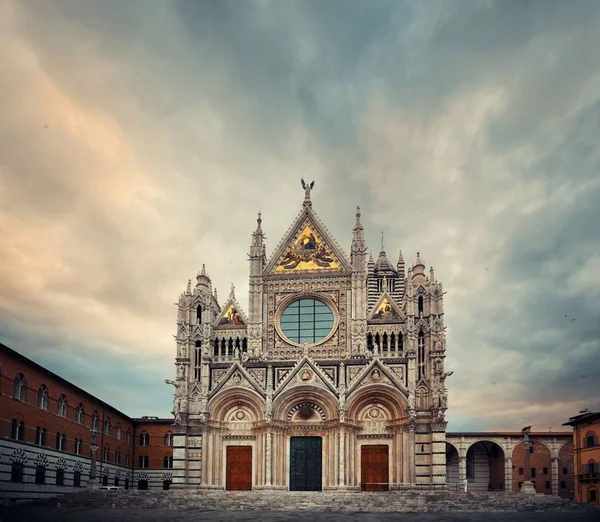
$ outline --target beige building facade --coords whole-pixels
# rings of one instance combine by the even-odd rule
[[[304,199],[301,210],[269,257],[259,215],[250,243],[249,306],[247,314],[236,299],[234,288],[221,306],[204,267],[178,300],[175,371],[174,413],[173,487],[246,489],[315,490],[388,490],[411,484],[446,484],[446,423],[444,417],[447,406],[444,363],[446,347],[442,284],[435,279],[433,268],[427,273],[420,254],[408,269],[400,251],[396,265],[389,261],[383,246],[377,259],[369,257],[358,208],[347,256],[313,209],[310,193],[315,183],[303,183]]]

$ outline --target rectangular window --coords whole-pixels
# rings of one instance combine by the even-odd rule
[[[544,467],[543,470],[543,474],[546,475],[548,474],[548,468]]]
[[[76,471],[74,472],[73,485],[75,487],[80,487],[81,479],[81,473],[80,471]]]
[[[550,489],[550,481],[546,481],[545,483],[545,487],[546,489]]]
[[[595,488],[589,488],[588,491],[588,501],[591,503],[595,503],[597,500],[597,492]]]
[[[524,469],[523,468],[519,468],[519,474],[521,477],[524,473]]]
[[[536,478],[536,468],[531,468],[531,478]]]
[[[22,463],[16,462],[12,464],[11,473],[11,482],[15,483],[19,483],[23,482],[23,470],[24,466]]]
[[[561,481],[560,486],[563,489],[567,488],[566,487],[566,481]]]
[[[44,484],[45,482],[45,476],[46,468],[43,466],[36,466],[35,479],[35,484]]]
[[[106,475],[104,475],[102,480],[102,484],[103,486],[107,486],[108,484],[108,476]]]
[[[533,443],[530,443],[529,448],[529,453],[532,454],[534,453],[534,450]]]
[[[568,469],[565,467],[563,467],[563,474],[566,474],[564,475],[568,474]]]
[[[64,484],[64,470],[62,469],[57,469],[56,472],[56,485],[61,486],[65,485]]]

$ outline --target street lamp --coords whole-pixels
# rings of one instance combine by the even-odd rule
[[[96,453],[98,448],[97,441],[97,430],[94,428],[90,429],[91,437],[90,449],[92,454],[91,459],[90,478],[88,486],[93,489],[98,486],[96,479]]]
[[[529,439],[529,435],[531,430],[531,426],[526,426],[521,430],[524,437],[523,445],[524,449],[524,481],[521,488],[521,493],[529,495],[535,495],[536,492],[533,484],[531,481],[531,476],[530,459],[529,457],[532,444]]]

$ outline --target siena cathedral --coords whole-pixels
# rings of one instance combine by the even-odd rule
[[[302,183],[306,195],[299,214],[269,258],[259,216],[252,236],[249,255],[249,306],[246,312],[236,299],[233,287],[227,301],[220,306],[205,267],[181,295],[178,302],[176,376],[174,402],[174,487],[301,490],[381,490],[398,488],[405,484],[446,484],[446,424],[444,417],[447,405],[444,364],[446,346],[442,284],[435,279],[433,268],[427,274],[419,253],[413,266],[406,268],[401,252],[394,266],[382,248],[376,260],[368,254],[358,208],[348,258],[313,209],[310,195],[314,184]]]

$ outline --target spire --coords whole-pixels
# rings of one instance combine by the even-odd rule
[[[402,265],[402,268],[405,264],[405,263],[401,249],[399,249],[399,253],[397,265],[399,269]]]
[[[312,201],[311,203],[310,193],[313,188],[315,183],[314,180],[309,184],[305,183],[304,179],[301,179],[301,185],[305,192],[305,196],[303,204],[304,207],[312,207]]]
[[[417,257],[412,271],[414,275],[424,275],[424,272],[425,266],[421,258],[420,253],[421,252],[417,252]]]
[[[259,210],[257,220],[257,226],[256,230],[252,234],[252,238],[251,247],[259,247],[263,245],[263,240],[265,237],[261,227],[262,221],[261,213]]]
[[[384,233],[385,232],[381,231],[381,243],[380,256],[382,252],[385,256],[384,239]]]
[[[205,265],[203,263],[201,271],[196,276],[197,281],[196,288],[200,290],[203,289],[208,292],[210,287],[211,282],[209,277],[206,271]]]
[[[364,235],[364,229],[360,220],[361,216],[360,207],[357,207],[356,214],[356,219],[355,226],[353,230],[353,236],[351,248],[351,260],[354,270],[365,271],[366,252],[367,250]]]
[[[233,283],[231,284],[231,288],[229,296],[230,299],[235,299],[235,287]]]
[[[186,293],[187,295],[191,295],[191,279],[188,279],[187,287],[186,289]]]
[[[432,265],[430,268],[430,274],[429,279],[432,284],[435,280],[435,278],[434,269]]]

